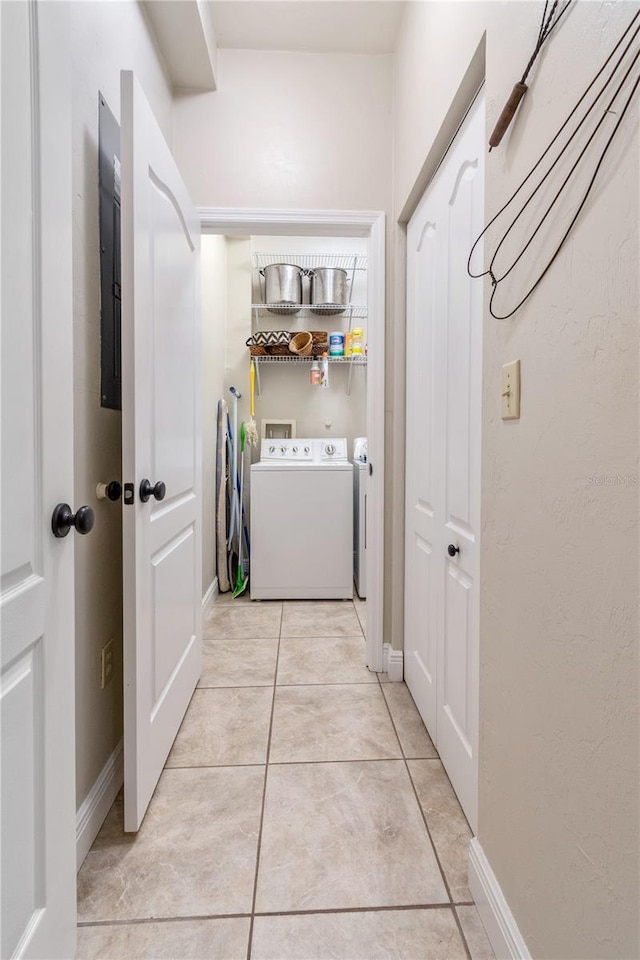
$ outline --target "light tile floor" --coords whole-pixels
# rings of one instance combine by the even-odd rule
[[[211,605],[204,616],[204,670],[139,834],[123,834],[121,796],[117,800],[78,875],[79,960],[180,960],[454,960],[490,960],[494,957],[467,886],[467,856],[470,831],[452,788],[406,686],[366,670],[362,627],[366,624],[366,604],[359,602],[252,602],[226,596]]]

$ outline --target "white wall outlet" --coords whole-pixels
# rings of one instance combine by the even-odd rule
[[[101,650],[101,680],[100,684],[102,690],[111,682],[113,676],[113,639],[110,639]]]
[[[501,416],[503,420],[518,419],[520,416],[520,360],[516,360],[502,366],[501,391]]]

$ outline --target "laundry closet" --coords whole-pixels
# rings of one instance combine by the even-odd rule
[[[215,527],[218,587],[251,595],[251,599],[346,599],[366,597],[367,488],[367,242],[366,238],[277,236],[221,237],[203,237],[204,401],[204,564],[211,566],[209,529]],[[227,488],[221,490],[221,440],[226,428],[225,449]],[[228,406],[220,421],[219,400]],[[218,420],[217,433],[212,428],[212,420]]]

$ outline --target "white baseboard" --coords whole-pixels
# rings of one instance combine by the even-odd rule
[[[203,609],[208,604],[210,600],[215,599],[219,592],[218,584],[218,580],[217,575],[208,588],[204,595],[202,599],[202,605]]]
[[[76,851],[77,869],[79,870],[97,835],[124,781],[123,744],[122,738],[112,753],[85,799],[77,812],[76,823]]]
[[[497,960],[531,960],[531,956],[489,862],[477,838],[473,838],[470,843],[469,862],[469,886],[493,949]]]
[[[389,643],[384,643],[383,650],[383,658],[384,672],[387,673],[390,681],[399,682],[403,682],[403,651],[394,649]]]

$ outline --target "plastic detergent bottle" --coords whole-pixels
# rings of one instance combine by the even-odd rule
[[[363,355],[364,335],[363,328],[357,327],[352,330],[352,340],[351,349],[352,355]]]
[[[318,360],[314,360],[311,366],[310,371],[310,381],[311,385],[320,385],[322,378],[322,372]]]

